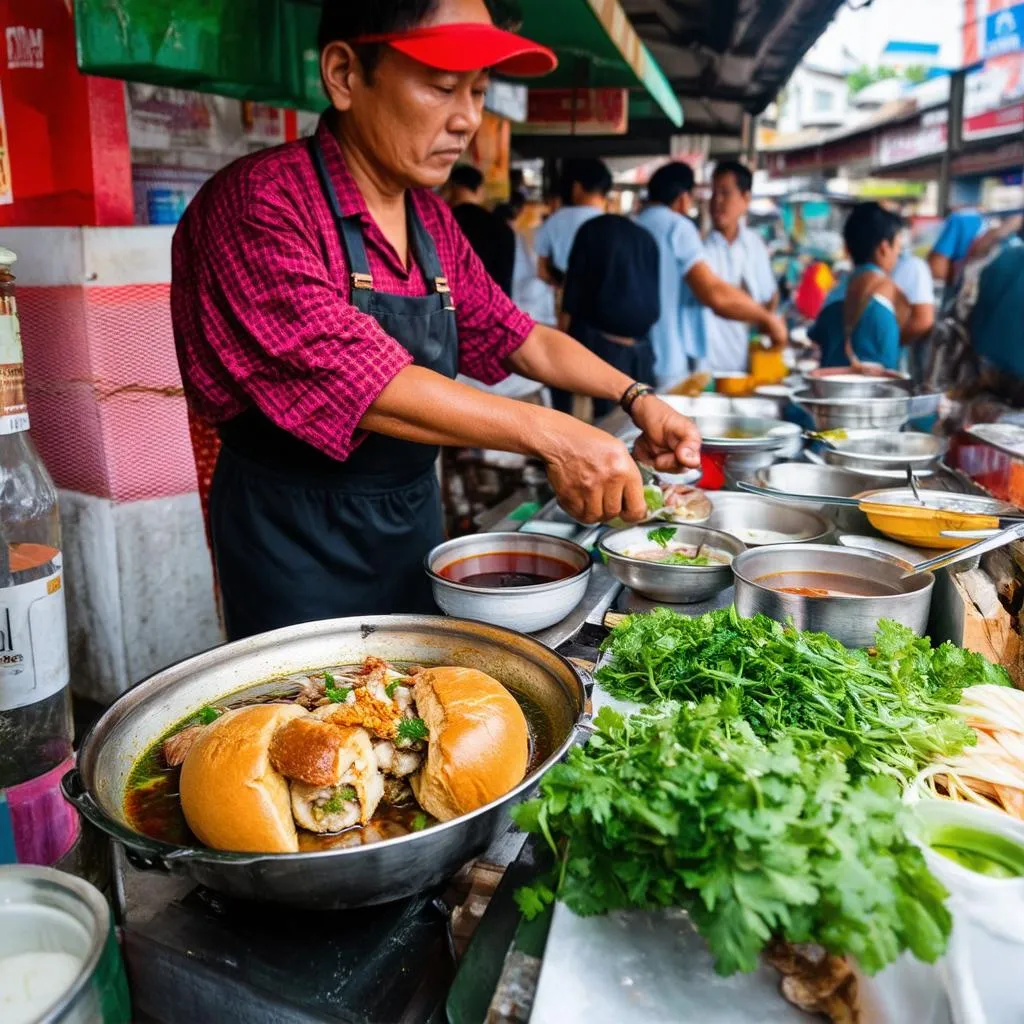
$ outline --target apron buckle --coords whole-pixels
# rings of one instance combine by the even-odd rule
[[[361,273],[353,272],[351,275],[352,284],[353,288],[369,290],[373,290],[373,282],[372,275],[367,273]]]
[[[451,297],[451,291],[447,281],[447,277],[442,276],[434,278],[435,289],[438,294],[445,297],[444,308],[445,311],[456,311]]]

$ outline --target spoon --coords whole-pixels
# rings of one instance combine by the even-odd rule
[[[913,469],[909,464],[906,468],[907,483],[919,505],[924,506],[925,504],[919,493],[917,484]]]
[[[1002,547],[1015,541],[1024,539],[1024,523],[1017,523],[974,544],[948,552],[913,566],[899,578],[907,579],[917,574],[947,567]]]

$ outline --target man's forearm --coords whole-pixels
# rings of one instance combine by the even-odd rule
[[[545,458],[556,435],[573,423],[572,418],[551,410],[491,394],[450,379],[423,367],[407,366],[386,386],[359,422],[362,429],[424,444],[495,449]]]
[[[507,359],[508,367],[521,375],[548,385],[577,394],[608,400],[617,401],[633,382],[633,379],[606,363],[574,339],[553,328],[537,323],[521,347]]]

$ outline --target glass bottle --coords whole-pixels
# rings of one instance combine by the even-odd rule
[[[29,421],[25,399],[23,358],[13,275],[14,253],[0,246],[0,790],[4,790],[13,815],[26,798],[24,788],[15,799],[16,787],[52,773],[72,756],[73,727],[69,683],[70,679],[62,569],[60,525],[55,487],[28,434]],[[20,859],[38,859],[20,856],[29,837],[37,849],[52,848],[52,837],[19,835],[15,820],[15,839]],[[32,800],[38,799],[37,787],[30,790]]]

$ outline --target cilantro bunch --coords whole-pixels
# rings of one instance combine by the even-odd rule
[[[943,952],[952,925],[941,886],[927,871],[921,852],[904,835],[897,782],[882,776],[851,782],[839,757],[801,754],[792,738],[764,743],[739,716],[740,698],[734,695],[722,702],[709,699],[690,709],[672,701],[625,718],[606,708],[597,717],[594,737],[544,776],[539,798],[516,809],[517,821],[525,830],[543,835],[557,854],[557,877],[517,892],[518,905],[530,917],[556,897],[585,916],[623,908],[684,907],[711,949],[718,973],[754,970],[761,950],[775,937],[794,942],[816,942],[837,954],[851,954],[867,972],[876,972],[906,950],[931,963]]]
[[[829,747],[839,750],[854,778],[879,772],[906,781],[932,759],[951,757],[976,740],[972,731],[949,707],[959,702],[962,689],[978,683],[1010,684],[1006,671],[978,655],[946,643],[933,651],[929,641],[892,621],[880,621],[874,652],[850,650],[828,635],[800,631],[759,615],[745,620],[732,608],[689,619],[664,609],[630,617],[614,630],[603,646],[612,653],[611,662],[597,673],[600,684],[614,696],[646,704],[664,699],[697,702],[706,697],[734,696],[741,716],[761,739],[789,737],[797,749],[812,750]]]

